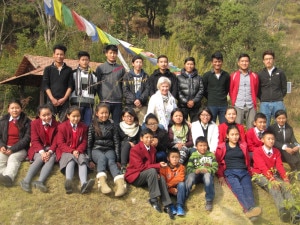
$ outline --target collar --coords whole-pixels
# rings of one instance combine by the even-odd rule
[[[263,133],[264,131],[265,130],[261,131],[256,127],[254,127],[255,133],[258,134],[259,132]]]
[[[268,153],[274,154],[273,153],[273,149],[271,149],[273,148],[269,149],[264,145],[263,144],[263,149],[266,154],[269,155]]]
[[[13,120],[14,118],[11,116],[10,115],[9,122]],[[19,120],[20,116],[19,116],[15,119]]]
[[[283,126],[279,126],[281,125],[277,124],[279,128],[279,129],[283,129],[281,128],[285,129],[285,125]]]
[[[78,125],[79,124],[73,124],[70,122],[71,127],[76,129]]]
[[[43,121],[42,120],[42,124],[43,126],[47,124],[48,124],[50,127],[52,123],[52,119],[49,123],[47,123]]]
[[[240,74],[246,76],[248,76],[250,74],[248,69],[247,73],[244,73],[240,70],[239,69]]]
[[[270,70],[266,68],[270,75],[271,73],[272,75],[272,72],[275,68],[275,66],[273,66]]]
[[[208,124],[206,124],[206,125],[201,122],[200,121],[201,126],[205,129],[209,128],[208,127]]]
[[[146,146],[144,143],[144,145],[147,151],[150,151],[150,146]]]

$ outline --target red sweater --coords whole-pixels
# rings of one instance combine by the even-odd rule
[[[79,151],[80,154],[82,154],[86,151],[87,147],[87,137],[88,135],[87,130],[87,126],[83,123],[81,122],[77,124],[76,132],[77,134],[77,140],[76,147],[75,149],[71,147],[73,143],[73,130],[72,128],[69,120],[67,120],[59,125],[58,127],[57,142],[57,149],[56,153],[57,157],[57,160],[59,160],[63,152],[71,153],[75,150]]]
[[[237,98],[240,82],[240,71],[235,71],[237,72],[232,73],[230,77],[230,86],[229,93],[231,101],[231,103],[234,107]],[[258,93],[259,83],[259,79],[257,74],[251,71],[249,73],[250,78],[251,94],[253,105],[255,110],[257,108],[257,104],[256,97]]]
[[[150,151],[147,150],[143,142],[140,141],[140,142],[133,147],[132,147],[130,151],[129,164],[126,170],[125,177],[128,183],[133,183],[138,177],[141,172],[145,170],[153,168],[158,169],[160,168],[160,163],[156,163],[156,149],[152,146],[150,146]]]
[[[44,127],[40,118],[37,119],[31,122],[31,145],[29,150],[28,151],[28,157],[31,161],[33,158],[35,153],[37,153],[44,148],[47,144],[46,131],[45,133]],[[58,122],[54,119],[52,119],[51,127],[50,125],[48,128],[48,135],[50,143],[50,151],[51,149],[54,153],[55,152],[57,147],[56,138]]]
[[[263,145],[263,143],[259,138],[256,133],[255,128],[250,128],[246,133],[246,141],[248,146],[248,150],[249,152],[253,152],[255,148],[259,147]]]
[[[226,141],[226,135],[228,127],[229,126],[225,123],[223,123],[218,126],[219,130],[219,144]],[[243,125],[241,124],[235,124],[238,128],[240,135],[240,141],[242,142],[246,142],[245,133],[245,129]]]
[[[256,148],[254,152],[253,153],[253,161],[254,161],[252,170],[253,174],[263,174],[266,178],[270,180],[274,180],[274,169],[276,169],[280,175],[283,180],[288,180],[288,178],[285,170],[282,163],[281,156],[281,155],[278,149],[274,148],[273,149],[273,154],[269,156],[264,151],[262,146],[257,148]]]
[[[216,159],[218,163],[218,167],[217,176],[220,177],[224,177],[224,172],[226,169],[225,157],[227,149],[226,148],[226,142],[223,142],[219,144],[215,153]],[[250,161],[248,152],[247,148],[247,144],[244,142],[239,142],[239,146],[241,149],[244,155],[245,160],[245,164],[248,170],[250,175],[251,175]]]
[[[7,142],[7,146],[12,146],[16,144],[19,140],[19,130],[16,124],[12,121],[9,122],[7,137],[8,136]]]

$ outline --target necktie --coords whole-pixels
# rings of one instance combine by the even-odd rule
[[[258,132],[258,136],[260,140],[262,137],[263,132],[262,134],[262,132]]]
[[[285,128],[284,127],[280,127],[280,132],[282,135],[284,143],[285,143]]]
[[[272,154],[269,150],[268,155],[269,156]]]
[[[17,123],[17,119],[16,118],[12,118],[14,119],[12,120],[15,125]]]
[[[76,131],[77,126],[75,124],[73,125],[72,126],[73,130]]]
[[[44,125],[44,129],[47,130],[48,130],[49,126],[49,124],[47,123],[45,124]]]

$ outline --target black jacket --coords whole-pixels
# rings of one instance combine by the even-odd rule
[[[20,117],[18,121],[19,133],[19,141],[14,145],[10,148],[12,152],[16,152],[21,150],[24,149],[28,150],[30,142],[30,128],[31,120],[22,112],[21,111]],[[10,114],[5,114],[0,120],[0,148],[4,146],[5,147],[7,147],[8,135],[8,130]]]
[[[156,148],[157,152],[161,151],[166,152],[169,145],[169,141],[170,143],[167,131],[159,127],[158,128],[156,132],[155,131],[154,137],[158,139],[158,144]]]
[[[134,107],[134,101],[138,99],[141,103],[143,106],[147,106],[147,104],[149,96],[149,88],[148,81],[149,77],[147,73],[146,74],[143,70],[141,71],[142,81],[141,86],[140,93],[136,94],[135,92],[134,77],[135,75],[133,71],[132,70],[130,71],[124,75],[123,80],[123,95],[125,99],[126,106]]]
[[[258,98],[259,98],[261,102],[266,102],[283,101],[283,99],[287,92],[287,82],[285,74],[283,71],[275,67],[273,71],[272,70],[272,75],[270,76],[267,69],[265,68],[260,72],[258,73],[259,79],[259,85]]]
[[[149,96],[151,97],[157,90],[157,83],[159,78],[163,76],[169,78],[171,82],[171,86],[169,91],[170,91],[173,96],[173,97],[177,99],[177,94],[178,96],[177,89],[177,79],[175,74],[171,73],[169,69],[168,68],[164,74],[161,73],[159,69],[156,69],[153,73],[149,78]]]
[[[193,100],[194,102],[195,107],[199,107],[201,104],[201,100],[203,96],[204,88],[203,84],[202,79],[198,74],[198,71],[195,69],[191,75],[191,77],[189,77],[186,73],[184,69],[182,69],[181,73],[177,78],[177,83],[179,96],[178,101],[178,106],[181,108],[185,108],[187,107],[187,103],[189,100]]]
[[[109,120],[108,120],[104,122],[98,122],[98,127],[99,125],[102,135],[100,136],[96,135],[93,123],[89,125],[88,136],[88,147],[87,149],[90,159],[92,159],[92,151],[96,151],[99,150],[101,151],[114,150],[116,154],[117,160],[118,162],[120,158],[119,151],[119,139],[117,131],[115,126],[114,123]]]

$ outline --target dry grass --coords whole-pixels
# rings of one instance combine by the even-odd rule
[[[243,214],[240,206],[236,199],[228,187],[221,187],[216,181],[215,185],[216,197],[214,203],[214,208],[211,213],[207,213],[204,208],[204,192],[203,185],[199,184],[186,202],[187,214],[185,217],[181,218],[176,217],[176,221],[171,221],[165,213],[160,214],[150,207],[148,201],[148,192],[146,189],[129,186],[128,194],[121,198],[116,198],[112,195],[106,196],[100,193],[95,185],[92,193],[85,195],[79,194],[79,182],[78,178],[74,178],[74,189],[77,185],[78,191],[70,195],[65,194],[64,185],[64,177],[60,172],[57,165],[47,182],[49,189],[49,193],[45,194],[33,189],[33,193],[29,194],[23,191],[18,184],[23,177],[25,176],[29,166],[29,162],[23,162],[17,178],[15,184],[12,188],[7,188],[0,186],[0,210],[1,214],[0,224],[3,225],[29,225],[56,224],[60,225],[117,224],[188,224],[195,225],[199,224],[212,225],[226,224],[230,225],[241,224],[246,225],[251,223]],[[279,219],[272,198],[259,188],[255,187],[254,190],[257,202],[263,209],[263,214],[255,224],[268,224],[277,225],[282,224]],[[113,186],[112,180],[109,176],[109,183],[112,188]],[[89,176],[94,177],[94,172]]]

